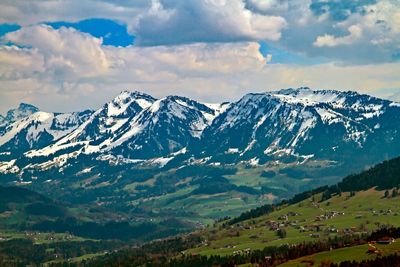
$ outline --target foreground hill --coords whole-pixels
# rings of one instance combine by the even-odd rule
[[[212,228],[202,233],[205,240],[198,248],[192,249],[188,252],[204,255],[233,255],[264,248],[268,246],[280,246],[286,244],[297,244],[305,242],[319,242],[337,237],[366,235],[372,231],[385,227],[400,227],[400,208],[398,204],[400,200],[398,188],[400,184],[400,157],[377,165],[367,171],[348,176],[336,185],[328,187],[323,187],[297,195],[293,198],[278,205],[267,205],[245,213],[238,217],[219,222]],[[376,255],[370,255],[361,259],[374,259]],[[339,258],[336,260],[353,260],[352,256],[345,258]]]

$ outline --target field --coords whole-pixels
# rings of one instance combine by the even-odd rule
[[[42,244],[58,242],[79,242],[87,240],[92,240],[76,236],[66,233],[56,233],[30,232],[25,232],[5,230],[0,230],[0,242],[9,240],[18,239],[27,239],[31,240],[35,244]]]
[[[66,260],[63,259],[55,260],[44,263],[43,264],[44,267],[49,266],[56,263],[62,263],[66,262],[71,263],[79,263],[85,260],[93,259],[94,258],[105,255],[107,253],[93,253],[89,254],[86,254],[78,257],[72,258],[70,258]]]
[[[187,252],[204,255],[231,255],[247,249],[254,250],[263,248],[267,246],[275,246],[327,239],[327,238],[347,234],[360,235],[371,231],[383,225],[389,225],[400,226],[400,198],[383,198],[384,192],[372,189],[367,191],[358,192],[355,196],[350,196],[350,193],[343,193],[339,196],[335,196],[326,201],[320,202],[321,194],[293,205],[284,207],[265,216],[253,220],[249,220],[230,226],[224,226],[222,222],[217,224],[210,230],[206,230],[201,233],[207,241],[200,246]],[[286,236],[279,237],[276,230],[279,228],[284,229]]]
[[[319,266],[322,261],[326,262],[339,263],[347,260],[351,261],[353,260],[358,261],[375,259],[378,256],[375,254],[368,254],[367,251],[370,245],[366,244],[357,246],[338,249],[330,251],[318,253],[312,255],[299,258],[278,266],[285,267],[294,267]],[[394,243],[386,245],[381,245],[377,244],[376,247],[381,253],[380,255],[385,256],[396,253],[400,253],[400,240],[396,240]]]

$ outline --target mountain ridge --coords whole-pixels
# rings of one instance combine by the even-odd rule
[[[390,122],[400,118],[400,104],[398,103],[351,91],[323,90],[313,90],[307,87],[291,88],[262,93],[251,93],[232,103],[213,104],[203,103],[185,97],[169,96],[159,99],[138,91],[123,91],[112,100],[93,113],[86,113],[70,130],[56,136],[52,135],[40,144],[30,144],[24,147],[17,156],[23,155],[29,158],[48,157],[55,153],[61,154],[64,149],[75,156],[97,154],[120,156],[132,160],[145,161],[151,159],[172,157],[179,151],[184,151],[189,155],[208,163],[217,162],[232,164],[242,162],[253,164],[263,164],[272,160],[296,160],[300,162],[312,158],[321,158],[343,162],[341,155],[353,156],[367,150],[377,155],[372,162],[395,156],[396,149],[400,147],[399,129]],[[6,137],[14,129],[10,123],[0,136],[0,152],[13,152],[4,147]],[[21,137],[19,142],[29,140],[25,134]],[[50,129],[46,129],[42,135],[48,135]],[[26,116],[32,119],[36,113]],[[65,116],[58,113],[53,116]],[[22,118],[20,122],[28,119]]]

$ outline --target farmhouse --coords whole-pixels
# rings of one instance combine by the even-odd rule
[[[395,239],[391,237],[383,237],[377,240],[378,245],[379,244],[390,244],[396,241],[395,240]]]

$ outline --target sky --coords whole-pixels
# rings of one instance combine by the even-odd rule
[[[263,92],[285,88],[306,86],[316,89],[352,90],[400,102],[400,0],[157,0],[1,0],[0,5],[0,114],[22,102],[34,104],[42,110],[62,112],[98,108],[124,90],[139,90],[159,98],[168,95],[180,95],[206,102],[235,101],[248,92]]]

